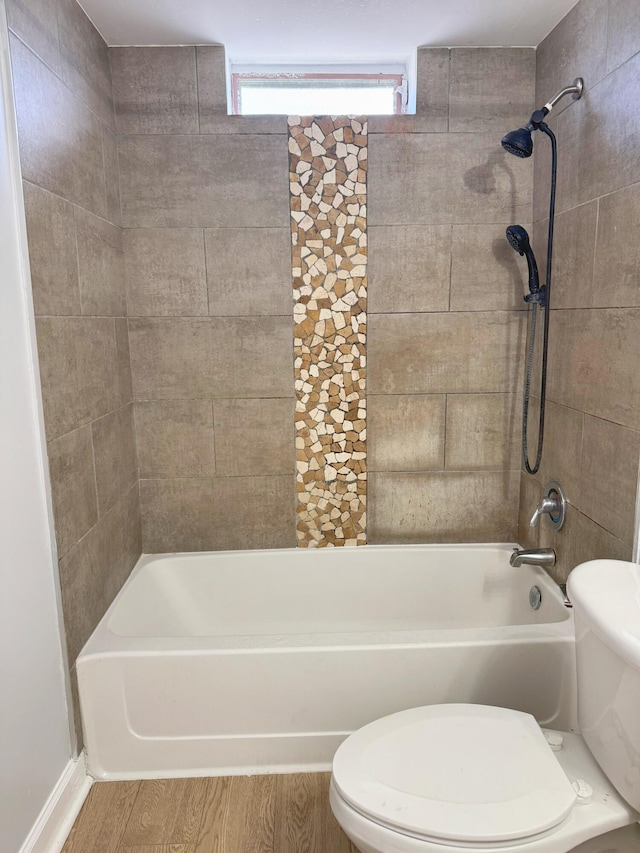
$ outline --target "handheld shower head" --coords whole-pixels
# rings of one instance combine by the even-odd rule
[[[512,225],[507,227],[506,232],[506,236],[512,248],[522,256],[528,250],[530,250],[530,245],[529,236],[525,228],[519,225]]]
[[[519,225],[509,225],[506,230],[506,236],[508,241],[512,248],[522,256],[526,256],[528,267],[528,285],[531,293],[537,293],[539,290],[539,275],[536,260],[530,244],[529,236],[525,228]]]

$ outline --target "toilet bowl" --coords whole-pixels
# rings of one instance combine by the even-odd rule
[[[469,704],[434,705],[402,711],[372,722],[348,737],[335,753],[330,791],[331,807],[338,822],[361,853],[460,853],[465,850],[481,850],[487,853],[565,853],[585,841],[640,820],[640,716],[636,699],[640,694],[640,567],[616,561],[595,561],[576,568],[569,581],[576,619],[579,717],[583,734],[543,730],[531,715],[511,709]],[[615,594],[602,589],[602,575],[618,584]]]

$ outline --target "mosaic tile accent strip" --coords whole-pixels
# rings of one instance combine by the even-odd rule
[[[298,546],[303,547],[358,545],[366,543],[366,375],[367,232],[366,227],[367,121],[350,117],[294,118],[289,118],[290,205],[291,209],[295,337],[296,444],[297,460],[296,483]]]

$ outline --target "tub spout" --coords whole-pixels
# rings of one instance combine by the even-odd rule
[[[556,560],[556,555],[555,550],[551,548],[523,550],[515,548],[510,558],[510,565],[514,567],[518,567],[524,564],[534,565],[549,569],[555,566]]]

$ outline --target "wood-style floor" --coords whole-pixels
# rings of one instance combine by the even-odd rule
[[[125,782],[100,782],[93,786],[61,853],[358,853],[334,819],[329,806],[328,791],[330,773],[162,780]]]

